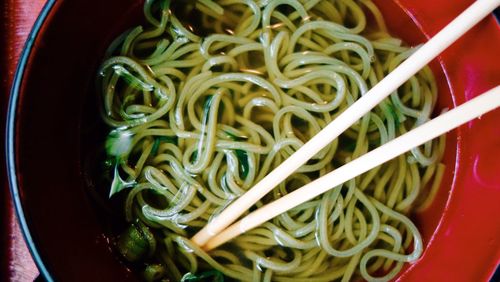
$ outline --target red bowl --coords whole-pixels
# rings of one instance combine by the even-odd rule
[[[90,194],[96,184],[92,176],[97,166],[98,144],[103,137],[97,109],[94,81],[97,68],[109,43],[122,31],[140,21],[142,2],[132,0],[82,1],[49,0],[36,23],[22,55],[12,91],[7,124],[7,157],[10,185],[20,223],[33,256],[42,274],[47,280],[78,281],[124,281],[137,279],[114,256],[104,235],[104,223]],[[444,161],[447,165],[445,176],[435,201],[427,210],[414,216],[416,223],[420,227],[426,248],[421,259],[403,269],[396,281],[487,281],[500,261],[500,157],[500,133],[498,124],[500,110],[496,110],[451,132],[447,139],[447,148]],[[500,46],[500,30],[498,24],[491,15],[431,63],[439,84],[438,108],[452,108],[497,85],[500,80],[499,52]],[[412,0],[375,0],[385,17],[391,32],[413,45],[424,42],[474,1],[458,0],[452,2],[445,0],[424,1]]]

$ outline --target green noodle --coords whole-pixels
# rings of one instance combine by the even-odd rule
[[[236,198],[243,194],[365,93],[414,51],[389,35],[381,13],[370,0],[200,0],[186,5],[196,10],[185,18],[197,17],[198,25],[184,22],[184,15],[169,10],[170,1],[146,0],[144,12],[149,27],[131,29],[113,42],[101,67],[99,79],[102,95],[102,117],[111,128],[106,144],[108,156],[114,165],[110,195],[125,193],[125,218],[136,226],[133,239],[150,249],[145,253],[126,253],[134,259],[139,256],[146,262],[144,277],[148,280],[168,278],[178,281],[187,271],[186,282],[202,271],[215,270],[232,279],[244,281],[349,281],[360,277],[367,280],[386,281],[396,276],[405,262],[414,262],[422,253],[423,243],[418,230],[408,217],[419,204],[421,209],[429,206],[438,188],[444,169],[440,163],[444,150],[444,137],[431,141],[267,222],[208,253],[192,243],[189,239]],[[432,72],[427,68],[417,74],[256,204],[256,209],[429,120],[436,104],[437,89]],[[376,23],[367,29],[367,13]]]

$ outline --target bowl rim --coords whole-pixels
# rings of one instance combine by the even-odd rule
[[[57,0],[47,0],[34,23],[22,50],[14,76],[7,110],[6,125],[6,142],[5,149],[7,169],[7,176],[16,216],[21,228],[21,232],[36,265],[41,275],[49,282],[54,280],[43,261],[33,239],[23,211],[17,178],[16,158],[15,147],[15,136],[16,112],[19,102],[19,94],[27,63],[32,51],[35,42],[43,25],[46,21]]]

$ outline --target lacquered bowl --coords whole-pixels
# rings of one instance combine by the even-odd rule
[[[12,195],[24,235],[40,272],[47,280],[68,281],[120,281],[137,280],[137,276],[125,267],[111,250],[105,234],[105,224],[93,194],[96,187],[95,172],[98,168],[99,145],[104,136],[97,109],[97,93],[94,82],[97,69],[110,42],[122,31],[141,22],[142,1],[130,0],[84,1],[80,0],[49,0],[36,23],[23,52],[14,81],[9,108],[7,130],[7,162]],[[444,179],[435,201],[427,210],[413,216],[423,235],[425,250],[421,259],[403,269],[396,280],[403,281],[488,281],[500,259],[500,110],[496,110],[449,133],[444,161],[447,166]],[[491,15],[430,64],[439,82],[439,109],[452,108],[500,83],[500,27]],[[424,42],[469,5],[473,0],[377,0],[392,33],[414,46]]]

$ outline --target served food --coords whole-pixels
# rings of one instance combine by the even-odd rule
[[[405,262],[415,261],[422,253],[423,243],[417,228],[409,218],[414,210],[428,207],[438,186],[445,167],[440,163],[444,150],[444,136],[393,160],[282,215],[208,253],[188,240],[211,219],[289,156],[413,52],[401,40],[391,36],[377,7],[369,0],[274,0],[262,1],[242,0],[156,1],[147,0],[143,8],[148,27],[140,26],[125,32],[111,44],[98,78],[102,93],[102,117],[111,128],[106,141],[110,179],[110,197],[118,193],[127,195],[124,202],[125,216],[130,226],[116,241],[116,247],[126,260],[140,265],[145,280],[198,281],[211,277],[242,281],[281,281],[390,280],[398,274]],[[282,196],[428,120],[435,109],[437,89],[431,69],[425,68],[291,176],[258,204],[255,209]]]

